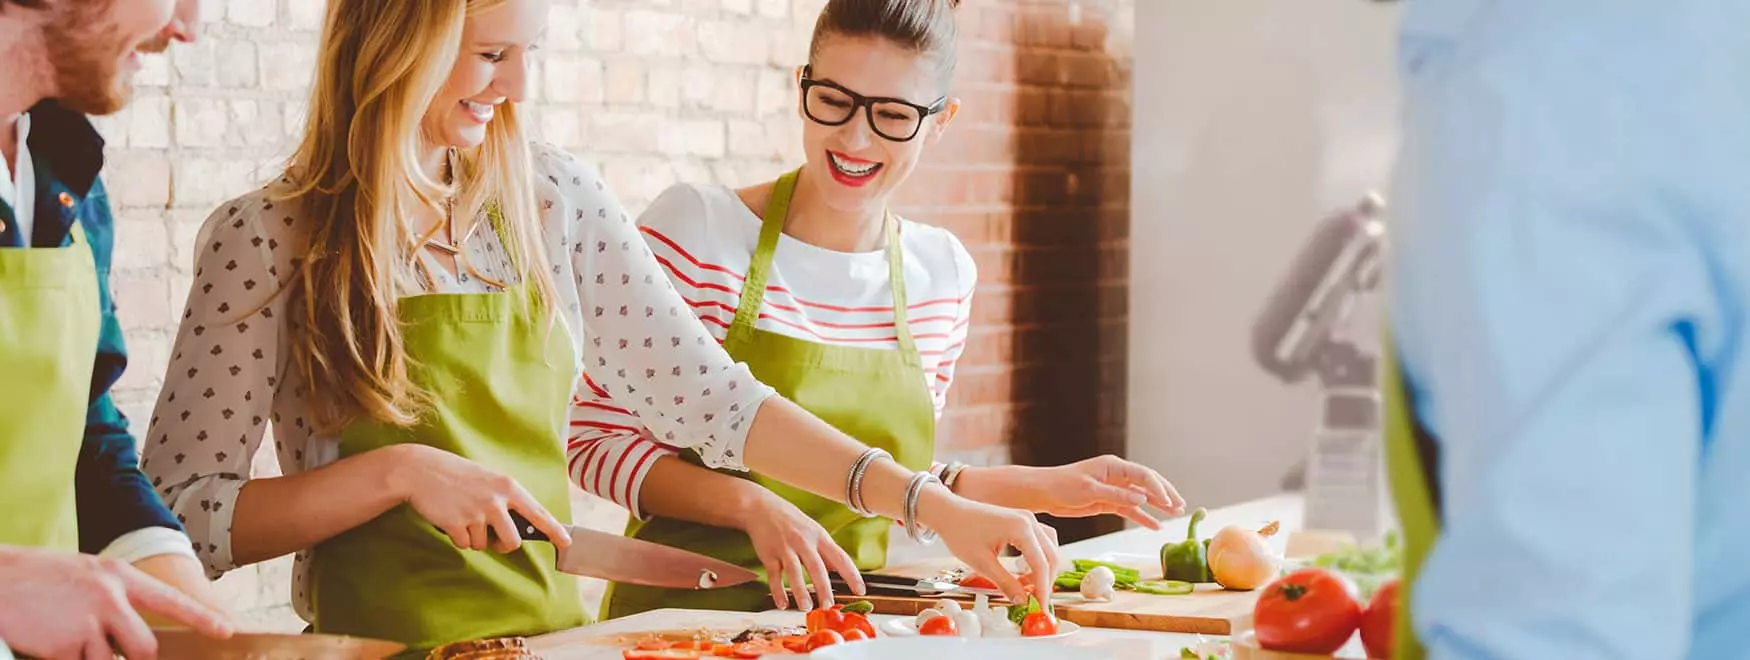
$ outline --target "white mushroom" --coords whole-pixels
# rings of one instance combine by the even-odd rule
[[[1115,575],[1111,569],[1105,566],[1096,566],[1087,572],[1081,581],[1080,592],[1083,597],[1089,600],[1112,601],[1115,597]]]
[[[949,615],[956,625],[958,636],[965,637],[977,638],[982,636],[982,627],[980,619],[975,613],[968,611],[960,611]]]
[[[956,601],[949,599],[940,599],[935,604],[935,608],[945,615],[952,615],[963,611],[963,607]]]

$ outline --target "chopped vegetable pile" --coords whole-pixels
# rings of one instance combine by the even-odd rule
[[[1142,580],[1140,570],[1115,564],[1082,559],[1073,560],[1074,570],[1059,575],[1055,581],[1055,587],[1060,590],[1073,591],[1082,589],[1083,581],[1097,568],[1107,569],[1114,578],[1113,587],[1118,590],[1123,590],[1160,595],[1176,595],[1192,593],[1195,586],[1188,582],[1176,580]]]
[[[1313,558],[1305,565],[1336,570],[1353,580],[1361,593],[1361,599],[1370,598],[1375,591],[1385,583],[1400,576],[1402,568],[1402,551],[1397,534],[1395,531],[1386,533],[1381,544],[1374,546],[1349,545]]]

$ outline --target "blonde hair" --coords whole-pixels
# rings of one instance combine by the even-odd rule
[[[298,268],[288,289],[290,363],[304,375],[318,428],[333,430],[360,418],[409,427],[429,404],[429,397],[412,380],[396,311],[398,295],[413,288],[417,252],[442,226],[416,237],[406,218],[420,207],[442,210],[441,200],[454,196],[455,237],[461,238],[489,204],[495,211],[521,281],[530,286],[537,309],[550,315],[557,294],[544,250],[539,248],[540,216],[536,207],[530,150],[514,103],[501,104],[481,146],[463,152],[451,186],[432,178],[421,169],[421,156],[432,148],[422,135],[421,121],[459,56],[465,18],[502,4],[505,0],[329,0],[304,134],[272,196],[296,201],[309,225]]]

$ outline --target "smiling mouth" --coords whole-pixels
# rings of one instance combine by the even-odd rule
[[[495,106],[491,104],[480,103],[468,100],[464,100],[460,102],[466,112],[476,120],[483,123],[491,120],[495,113]]]
[[[852,158],[833,151],[828,151],[827,155],[833,169],[838,173],[846,177],[857,179],[868,177],[873,175],[883,167],[882,163]]]

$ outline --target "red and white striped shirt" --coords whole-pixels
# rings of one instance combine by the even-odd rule
[[[784,236],[777,246],[756,328],[825,344],[897,350],[888,259],[884,249],[863,253],[835,252]],[[735,315],[742,287],[760,231],[761,221],[729,187],[680,183],[661,194],[638,220],[643,236],[674,285],[710,333],[722,342]],[[900,232],[909,322],[939,419],[952,380],[954,364],[965,348],[976,270],[971,257],[957,238],[947,230],[901,219]],[[642,519],[638,497],[644,477],[658,457],[679,451],[658,442],[631,411],[615,402],[604,389],[589,382],[573,403],[568,454],[572,477],[588,491],[620,504]]]

